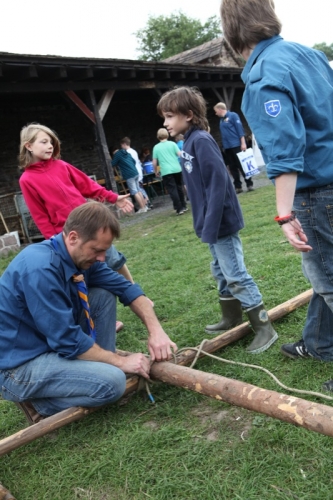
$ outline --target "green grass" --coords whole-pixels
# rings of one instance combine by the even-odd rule
[[[244,409],[230,406],[185,390],[162,384],[154,384],[152,390],[157,404],[152,407],[144,393],[132,395],[125,404],[112,405],[19,449],[1,458],[0,480],[18,500],[70,500],[74,499],[115,500],[216,500],[282,500],[291,499],[314,500],[331,500],[333,483],[331,472],[332,439]],[[197,346],[205,337],[204,326],[219,319],[219,307],[216,287],[209,270],[210,256],[209,249],[194,236],[190,213],[175,218],[171,209],[163,213],[151,213],[123,228],[122,237],[117,246],[127,257],[132,274],[155,304],[155,311],[167,332],[180,347]],[[241,233],[247,267],[261,290],[267,310],[308,289],[309,285],[301,273],[301,256],[285,242],[280,229],[272,220],[275,214],[274,187],[268,186],[240,196],[246,227]],[[270,370],[286,385],[307,390],[320,391],[322,382],[332,377],[331,365],[310,360],[291,361],[279,353],[280,344],[300,339],[306,313],[305,306],[274,323],[279,335],[279,341],[263,354],[255,356],[246,353],[245,348],[252,340],[250,335],[218,352],[221,356],[232,360],[260,365]],[[269,389],[282,392],[272,379],[260,371],[220,363],[211,359],[201,359],[197,364],[198,369],[237,379]],[[119,317],[126,325],[118,337],[118,348],[137,352],[146,348],[144,327],[128,308],[119,307]],[[24,417],[12,403],[0,401],[0,437],[4,438],[25,427]],[[0,260],[2,271],[10,260]],[[331,405],[325,401],[304,396],[308,399]]]

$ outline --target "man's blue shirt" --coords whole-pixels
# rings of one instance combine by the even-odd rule
[[[298,174],[297,189],[323,186],[333,182],[333,73],[324,54],[316,50],[291,42],[285,42],[279,35],[258,43],[242,71],[242,78],[246,86],[242,103],[242,110],[254,134],[265,161],[269,178],[273,179],[281,174],[294,172]]]
[[[56,250],[49,239],[41,243],[30,245],[17,255],[7,268],[0,279],[0,369],[9,369],[20,365],[44,353],[53,351],[66,358],[73,359],[88,350],[95,343],[81,328],[78,323],[82,308],[72,276],[79,271],[70,257],[63,240],[62,234],[55,236]],[[126,306],[144,293],[138,285],[130,283],[124,277],[112,271],[105,263],[97,262],[83,272],[88,289],[92,287],[103,288],[118,296],[120,301]]]
[[[229,111],[228,110],[224,117],[220,119],[220,128],[222,143],[224,149],[230,149],[236,147],[240,147],[241,139],[244,135],[244,130],[240,119],[237,113]]]

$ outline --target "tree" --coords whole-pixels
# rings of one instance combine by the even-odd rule
[[[140,44],[138,50],[141,54],[139,60],[149,60],[158,61],[172,56],[176,54],[195,47],[222,35],[220,21],[217,16],[212,16],[203,24],[197,19],[188,18],[183,12],[179,11],[167,16],[150,16],[145,28],[138,30],[135,34]]]
[[[324,52],[330,62],[331,61],[333,60],[333,43],[330,45],[328,45],[324,42],[320,43],[313,46],[313,48],[321,51]]]

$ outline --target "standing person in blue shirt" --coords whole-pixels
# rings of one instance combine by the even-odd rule
[[[229,111],[224,103],[220,102],[215,105],[214,108],[215,113],[220,119],[220,128],[222,144],[226,163],[234,180],[234,186],[237,194],[243,192],[240,174],[242,175],[245,181],[248,191],[254,191],[252,178],[245,179],[245,175],[237,155],[240,151],[246,151],[247,148],[244,131],[241,121],[237,113]]]
[[[254,134],[265,161],[269,178],[274,180],[276,189],[277,220],[291,245],[302,253],[302,264],[304,273],[315,291],[310,302],[301,340],[281,346],[282,353],[291,358],[305,358],[310,356],[323,361],[333,361],[333,143],[333,73],[324,54],[316,50],[291,42],[285,42],[280,36],[281,24],[275,13],[273,0],[223,0],[221,7],[222,22],[224,35],[233,49],[247,61],[241,76],[246,86],[243,98],[242,110]],[[332,380],[329,388],[333,389]]]
[[[123,143],[120,149],[113,151],[113,158],[111,162],[113,167],[119,167],[120,172],[122,177],[126,182],[128,188],[131,194],[139,205],[139,209],[137,213],[142,213],[147,211],[146,203],[140,189],[139,182],[139,175],[136,166],[135,160],[132,156],[123,146],[127,144]]]
[[[177,349],[158,321],[153,309],[139,285],[132,283],[106,265],[105,260],[106,252],[120,232],[119,223],[107,206],[97,202],[88,202],[76,208],[69,214],[62,232],[50,239],[27,247],[14,258],[0,278],[0,391],[4,399],[18,403],[32,424],[42,417],[52,415],[72,406],[96,407],[113,402],[121,397],[126,387],[126,373],[138,374],[149,379],[150,361],[144,354],[138,353],[123,357],[116,353],[115,345],[116,297],[142,320],[149,332],[148,345],[151,360],[161,361],[171,358],[171,349]],[[88,288],[91,317],[95,324],[95,331],[89,330],[77,290],[78,273],[83,277]]]
[[[263,304],[260,292],[252,277],[248,274],[244,261],[242,244],[238,232],[244,225],[241,209],[233,186],[225,165],[218,145],[208,132],[208,123],[206,117],[206,105],[203,96],[197,89],[188,87],[178,87],[163,95],[158,104],[158,112],[164,119],[164,124],[172,138],[180,133],[185,134],[182,155],[182,164],[184,177],[192,207],[194,228],[197,235],[204,243],[208,243],[213,259],[211,270],[218,285],[222,318],[220,322],[206,327],[206,333],[216,334],[242,323],[242,309],[246,312],[256,336],[246,350],[252,353],[261,353],[270,347],[278,337],[271,324]]]

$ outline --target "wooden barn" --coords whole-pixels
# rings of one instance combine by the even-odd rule
[[[241,80],[242,63],[228,47],[223,38],[219,38],[160,62],[153,62],[113,59],[81,58],[0,53],[0,210],[7,221],[10,230],[18,229],[16,221],[8,219],[8,208],[4,206],[19,189],[18,181],[20,174],[17,165],[20,129],[30,122],[39,122],[55,130],[60,138],[62,146],[62,158],[99,180],[103,179],[107,188],[117,189],[110,163],[109,148],[118,144],[121,137],[130,136],[133,148],[139,151],[145,146],[152,148],[157,141],[156,132],[163,122],[156,112],[156,105],[162,93],[176,85],[198,86],[208,103],[208,116],[213,136],[219,141],[218,121],[213,111],[214,103],[223,101],[238,112],[244,86]],[[0,235],[5,231],[0,220]]]

